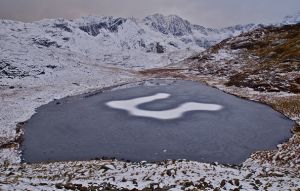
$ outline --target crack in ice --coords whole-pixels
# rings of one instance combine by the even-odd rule
[[[124,110],[128,111],[131,115],[136,116],[153,118],[158,119],[174,119],[182,117],[182,116],[185,112],[192,111],[217,111],[222,109],[222,105],[191,102],[187,102],[182,104],[175,108],[166,110],[158,111],[153,111],[141,109],[138,108],[139,105],[157,100],[164,99],[170,97],[170,94],[164,93],[157,93],[157,94],[150,96],[136,98],[127,100],[111,101],[106,103],[106,105],[112,108],[117,109]]]

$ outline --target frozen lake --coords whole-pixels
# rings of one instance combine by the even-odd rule
[[[86,160],[105,157],[137,161],[157,161],[167,159],[186,159],[204,162],[214,162],[234,164],[239,164],[249,157],[252,152],[263,150],[275,149],[276,145],[291,137],[290,130],[294,123],[269,107],[265,105],[241,99],[205,85],[189,81],[173,81],[155,80],[132,87],[109,91],[88,95],[75,96],[54,101],[37,109],[37,113],[28,121],[25,128],[24,141],[22,145],[22,157],[25,162],[59,161],[74,160]]]

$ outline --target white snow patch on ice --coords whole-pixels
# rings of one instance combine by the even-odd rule
[[[187,102],[182,104],[175,108],[166,110],[158,111],[152,111],[141,109],[138,108],[139,105],[157,100],[161,99],[165,99],[171,96],[169,95],[171,94],[163,93],[157,93],[157,94],[150,96],[136,98],[127,100],[113,101],[107,102],[106,105],[112,108],[117,109],[125,110],[129,112],[130,114],[134,116],[147,117],[164,120],[174,119],[182,117],[185,112],[192,111],[217,111],[223,108],[222,107],[221,105],[192,102]]]

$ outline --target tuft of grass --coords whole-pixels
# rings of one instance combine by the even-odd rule
[[[296,124],[294,128],[292,130],[293,133],[296,134],[300,135],[300,125]]]
[[[140,71],[138,72],[141,74],[147,76],[149,76],[156,77],[161,78],[159,77],[164,78],[168,77],[173,78],[185,79],[188,77],[182,73],[180,72],[182,71],[186,71],[183,69],[169,69],[165,68],[167,69],[151,69]]]
[[[293,117],[298,117],[300,120],[300,95],[296,95],[294,96],[278,98],[275,98],[272,102],[272,104],[277,110],[282,111],[282,112],[292,116]]]

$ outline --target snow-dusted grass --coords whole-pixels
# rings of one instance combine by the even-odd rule
[[[0,190],[43,190],[70,189],[93,189],[109,187],[133,189],[154,188],[160,187],[169,190],[191,189],[224,190],[236,189],[251,190],[295,190],[300,187],[300,160],[299,135],[295,134],[289,141],[278,146],[278,150],[255,153],[240,168],[189,161],[168,161],[155,164],[150,164],[146,162],[135,163],[116,161],[89,161],[63,162],[40,164],[20,164],[20,156],[17,139],[23,131],[16,131],[18,123],[28,120],[34,113],[36,108],[45,104],[55,99],[87,92],[114,85],[126,83],[143,79],[147,73],[137,74],[129,69],[152,68],[172,64],[197,52],[203,50],[195,45],[195,42],[184,44],[195,37],[199,39],[217,41],[232,34],[222,34],[222,30],[206,35],[200,33],[180,38],[164,35],[145,27],[146,32],[140,29],[134,20],[130,20],[124,27],[120,28],[120,33],[109,33],[103,29],[95,38],[78,29],[78,25],[90,23],[92,18],[74,21],[63,20],[46,20],[34,23],[25,23],[9,21],[0,21],[0,69],[8,67],[10,74],[0,78],[0,146]],[[203,66],[204,76],[194,75],[196,71],[192,71],[171,69],[157,75],[159,77],[174,77],[204,81],[211,85],[230,93],[250,99],[270,103],[275,97],[285,99],[292,95],[283,92],[264,94],[248,88],[226,87],[224,83],[225,78],[213,75],[214,68],[213,63]],[[225,60],[231,58],[230,53],[224,50],[215,55],[215,59],[221,61],[220,66],[225,66]],[[153,50],[152,43],[157,41],[167,48],[166,52],[158,56]],[[33,39],[52,42],[54,46],[46,47],[34,43]],[[52,26],[58,23],[66,23],[73,33]],[[284,113],[290,117],[294,117],[300,123],[299,114],[293,113],[293,109],[291,113]],[[140,49],[139,44],[141,39],[145,39],[145,49]],[[235,70],[240,70],[242,65],[238,63],[232,63]],[[216,70],[222,73],[228,70]],[[207,35],[214,39],[206,39]]]
[[[57,188],[68,188],[71,186],[79,188],[83,187],[90,188],[97,188],[114,187],[120,189],[125,188],[129,189],[160,188],[176,190],[197,188],[200,189],[212,190],[218,188],[221,190],[239,189],[246,190],[261,190],[265,189],[270,190],[277,190],[296,189],[299,185],[299,179],[293,175],[288,175],[282,176],[271,170],[263,170],[258,167],[252,170],[235,168],[214,164],[204,164],[202,163],[182,160],[180,161],[166,161],[153,164],[149,164],[145,162],[137,163],[130,163],[115,161],[99,161],[71,162],[43,164],[12,166],[8,168],[2,168],[0,172],[0,179],[2,183],[2,189],[9,190],[17,189],[44,190],[49,190]],[[23,171],[18,171],[19,167]]]

